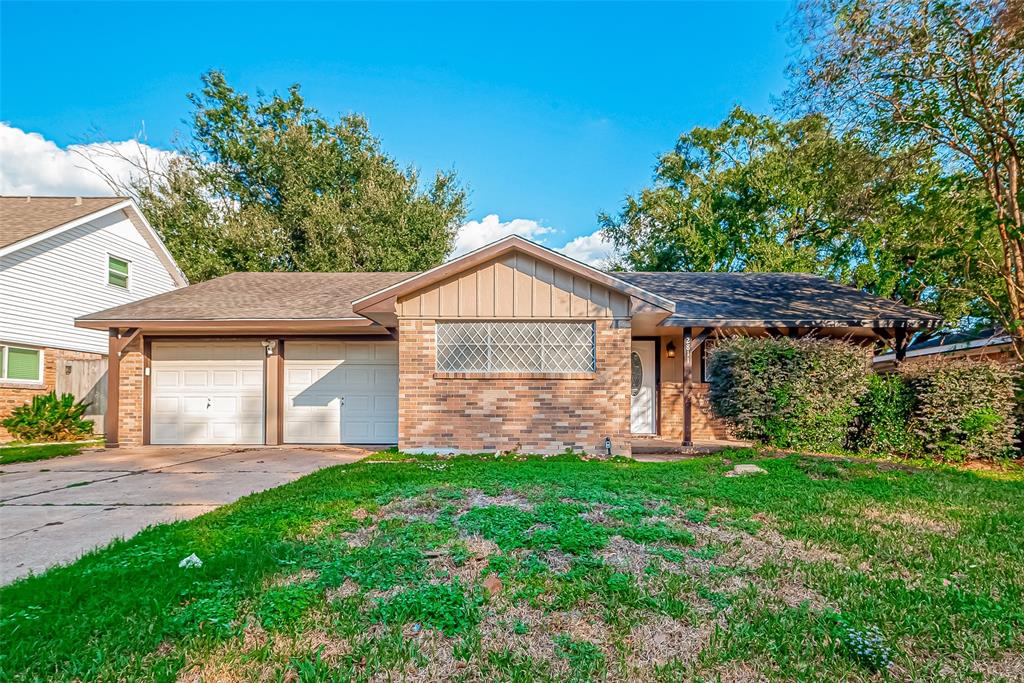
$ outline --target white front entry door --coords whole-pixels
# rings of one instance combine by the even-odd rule
[[[152,342],[150,443],[156,444],[264,444],[264,348],[257,342]]]
[[[291,443],[393,444],[398,442],[398,350],[396,342],[284,342],[284,442]]]
[[[630,361],[631,383],[631,431],[635,434],[656,434],[656,345],[654,341],[633,341]]]

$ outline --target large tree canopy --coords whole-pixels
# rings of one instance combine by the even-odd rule
[[[1019,0],[803,0],[797,26],[805,53],[795,66],[794,102],[825,113],[851,131],[892,147],[925,146],[941,159],[946,170],[963,176],[984,189],[986,209],[979,217],[978,230],[965,230],[957,224],[946,226],[956,244],[963,245],[963,256],[993,276],[994,286],[981,292],[997,319],[1013,332],[1018,355],[1024,360],[1024,143],[1024,7]]]
[[[628,267],[643,270],[748,271],[801,271],[817,273],[913,305],[922,305],[951,319],[987,314],[986,303],[978,294],[979,273],[973,259],[964,257],[956,228],[973,231],[979,209],[977,190],[957,176],[944,175],[932,157],[905,150],[897,155],[883,155],[853,135],[835,136],[825,118],[817,114],[783,122],[737,109],[716,128],[697,128],[681,136],[674,149],[660,158],[653,186],[627,199],[618,215],[601,214],[600,222]],[[983,246],[998,247],[990,238]]]
[[[383,152],[362,117],[349,114],[332,123],[306,104],[296,84],[284,95],[261,96],[255,101],[233,89],[220,72],[204,74],[202,91],[188,96],[193,105],[192,144],[183,148],[166,169],[147,169],[123,189],[134,195],[191,281],[198,281],[236,270],[287,271],[423,270],[438,265],[451,252],[455,233],[466,213],[466,195],[453,174],[438,172],[425,189],[415,169],[404,169]]]

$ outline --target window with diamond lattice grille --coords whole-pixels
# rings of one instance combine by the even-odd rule
[[[518,373],[526,372],[547,373],[586,373],[595,371],[595,331],[592,322],[444,322],[436,324],[436,369],[441,372]]]

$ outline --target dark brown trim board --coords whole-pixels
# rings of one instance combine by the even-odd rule
[[[143,444],[148,446],[151,442],[151,410],[152,400],[151,396],[152,390],[152,370],[151,366],[152,356],[152,342],[149,338],[143,337],[143,412],[142,416],[143,430]]]

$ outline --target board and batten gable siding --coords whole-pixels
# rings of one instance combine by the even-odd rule
[[[13,252],[0,259],[0,341],[106,354],[108,349],[107,334],[103,331],[75,328],[74,321],[76,317],[169,291],[177,286],[167,269],[123,210],[117,210]],[[121,289],[108,284],[108,254],[130,261],[129,290]]]
[[[510,253],[445,281],[427,287],[399,299],[396,310],[400,318],[415,319],[461,318],[484,319],[583,319],[628,318],[630,314],[630,297],[584,277],[556,267],[523,253]]]

